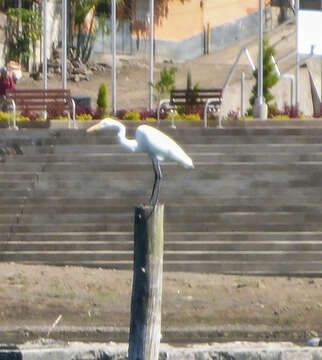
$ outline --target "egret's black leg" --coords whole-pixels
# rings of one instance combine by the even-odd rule
[[[160,166],[159,161],[153,158],[152,160],[153,168],[155,176],[153,188],[152,193],[150,199],[150,205],[154,208],[158,201],[159,196],[160,186],[162,178],[162,174]]]
[[[149,205],[152,205],[152,201],[154,196],[157,180],[157,172],[156,167],[155,160],[152,159],[152,162],[154,174],[154,180],[153,187],[149,202]]]
[[[156,185],[155,198],[153,204],[152,203],[154,209],[155,206],[158,202],[159,197],[160,189],[162,178],[162,174],[159,161],[156,162],[157,176],[157,181]]]

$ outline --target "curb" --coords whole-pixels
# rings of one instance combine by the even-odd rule
[[[176,360],[181,360],[185,359],[194,360],[227,359],[242,360],[246,359],[251,360],[259,359],[264,360],[285,360],[289,359],[296,360],[322,360],[322,348],[301,347],[290,343],[267,343],[235,342],[223,344],[216,343],[209,345],[191,345],[185,348],[179,348],[170,346],[166,344],[161,344],[160,347],[159,359]],[[88,344],[75,342],[71,343],[57,342],[50,339],[41,339],[35,342],[27,343],[18,347],[4,347],[0,348],[0,358],[3,360],[20,359],[29,360],[68,360],[72,359],[85,360],[93,360],[112,359],[123,360],[127,359],[127,355],[128,345],[112,343],[102,344],[92,343]]]

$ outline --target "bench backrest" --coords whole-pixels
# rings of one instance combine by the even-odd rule
[[[46,89],[48,90],[40,89],[18,89],[14,90],[6,90],[7,100],[14,100],[17,109],[22,110],[37,111],[55,111],[55,112],[68,110],[72,110],[71,95],[71,91],[68,89]]]
[[[171,91],[170,96],[170,105],[204,105],[208,99],[214,99],[216,104],[220,105],[222,102],[222,89],[218,88],[213,89],[175,89]]]

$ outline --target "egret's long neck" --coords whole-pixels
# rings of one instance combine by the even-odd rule
[[[117,136],[120,144],[127,148],[129,150],[133,152],[135,152],[136,151],[138,146],[137,141],[133,139],[133,140],[127,138],[126,135],[126,128],[121,124],[119,124],[118,129],[118,134]]]

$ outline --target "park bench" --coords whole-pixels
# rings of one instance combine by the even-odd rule
[[[207,127],[207,118],[208,112],[214,112],[220,114],[220,108],[222,101],[223,89],[219,88],[215,88],[213,89],[175,89],[171,90],[170,95],[170,99],[161,100],[158,106],[158,111],[157,116],[159,121],[160,114],[160,110],[164,107],[172,112],[176,110],[177,106],[184,106],[189,109],[202,106],[203,108],[203,113],[204,127]],[[173,121],[173,116],[172,119],[172,126],[174,126]],[[219,125],[221,128],[221,121]],[[220,121],[220,115],[218,120]]]
[[[6,90],[7,101],[10,105],[13,116],[13,125],[14,129],[17,129],[16,124],[16,112],[20,111],[21,113],[42,112],[47,120],[47,114],[57,114],[61,115],[67,112],[68,118],[68,126],[71,127],[71,118],[70,114],[72,114],[73,124],[74,128],[76,127],[75,114],[75,103],[71,96],[71,91],[68,89],[16,89],[14,90]],[[9,117],[9,128],[10,126],[10,115]]]

